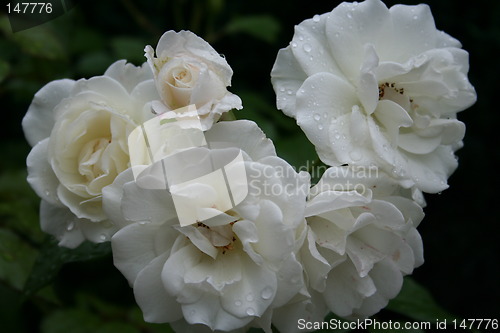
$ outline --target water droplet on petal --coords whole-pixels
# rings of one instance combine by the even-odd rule
[[[50,192],[51,193],[49,190],[45,190],[44,192],[46,196],[50,196]]]
[[[315,119],[313,120],[319,121],[321,118],[319,114],[315,113],[313,117]]]
[[[270,299],[271,298],[273,294],[273,290],[272,288],[268,286],[263,289],[261,293],[261,297],[266,300]]]
[[[350,20],[352,17],[352,13],[351,12],[347,12],[347,16]]]
[[[319,22],[320,20],[320,16],[317,14],[313,16],[313,21],[315,22]]]
[[[69,231],[73,230],[75,226],[75,224],[72,220],[72,222],[70,222],[67,226],[66,230]]]
[[[323,128],[324,128],[322,124],[319,124],[318,127],[319,130],[323,130]]]
[[[292,42],[291,45],[293,48],[297,47],[297,43],[296,42]]]
[[[104,234],[101,234],[99,238],[101,241],[105,241],[107,238],[108,237]]]
[[[293,95],[293,91],[289,89],[287,92],[288,95]]]
[[[280,92],[285,92],[285,88],[284,87],[280,87],[279,91],[280,89]]]
[[[418,20],[418,16],[416,15],[414,15],[413,18],[413,20]]]
[[[307,43],[306,42],[303,46],[304,51],[306,52],[310,52],[312,49],[311,45]]]
[[[240,300],[236,300],[235,302],[235,306],[239,306],[238,307],[242,305],[242,302]]]
[[[254,299],[253,293],[249,293],[246,297],[246,299],[248,302],[252,302]]]
[[[253,308],[249,307],[246,311],[247,315],[252,316],[256,315],[255,314],[255,310]]]

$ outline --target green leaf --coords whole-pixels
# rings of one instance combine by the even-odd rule
[[[41,26],[37,26],[29,29],[14,33],[10,32],[10,28],[5,27],[4,18],[0,22],[0,29],[2,29],[8,38],[20,46],[26,53],[42,58],[54,60],[57,59],[62,59],[66,57],[66,50],[63,45],[54,32],[45,25]]]
[[[275,144],[278,155],[290,164],[295,167],[297,171],[310,171],[314,180],[319,179],[321,175],[327,168],[326,166],[317,163],[318,158],[315,151],[314,146],[310,143],[302,132],[299,132],[283,140],[275,141]]]
[[[24,314],[20,311],[21,299],[22,294],[18,292],[1,283],[0,284],[0,309],[3,309],[0,312],[0,321],[2,328],[2,332],[25,332],[23,325],[26,323],[21,318],[25,319]]]
[[[140,330],[127,324],[118,322],[109,322],[111,323],[106,323],[98,328],[95,332],[96,333],[140,333]]]
[[[51,314],[44,318],[41,324],[41,333],[84,333],[95,332],[100,326],[100,322],[98,317],[82,309],[69,309],[65,310],[60,310],[52,312]]]
[[[1,59],[0,60],[0,83],[6,78],[9,73],[10,67],[9,63]]]
[[[49,238],[43,245],[33,267],[33,269],[28,279],[24,288],[24,292],[29,296],[53,281],[63,264],[73,262],[89,260],[102,257],[111,253],[111,247],[109,242],[97,244],[86,242],[74,249],[70,249],[58,246],[58,242],[54,238]]]
[[[256,38],[269,43],[273,43],[276,39],[280,30],[280,25],[278,21],[271,16],[267,15],[257,15],[253,16],[249,16],[241,17],[236,18],[229,22],[225,29],[228,34],[246,33]]]
[[[102,75],[111,63],[112,64],[115,60],[109,53],[105,51],[96,51],[94,52],[90,52],[85,54],[85,56],[81,57],[77,63],[76,66],[78,73],[84,76],[91,77],[91,76]]]
[[[0,175],[0,219],[2,226],[14,232],[18,235],[22,235],[23,240],[32,243],[39,243],[43,240],[44,235],[39,226],[39,221],[38,208],[40,199],[29,186],[26,180],[26,169],[20,170],[10,170],[5,172]],[[4,152],[11,156],[10,160],[15,160],[14,154],[8,154],[9,150],[7,145],[0,145],[0,147],[5,148]],[[14,144],[11,148],[20,147]]]
[[[9,230],[4,229],[0,229],[0,280],[4,281],[9,285],[18,290],[21,290],[24,284],[27,279],[36,257],[36,251],[20,239],[19,237]]]
[[[404,315],[409,318],[419,321],[429,321],[433,323],[438,319],[440,320],[449,319],[456,319],[457,317],[451,314],[436,303],[436,302],[428,290],[409,277],[406,277],[400,294],[389,303],[387,307],[388,310]]]
[[[111,41],[111,45],[115,55],[119,59],[124,59],[137,65],[141,64],[146,60],[144,56],[144,42],[138,38],[124,37],[116,37]]]

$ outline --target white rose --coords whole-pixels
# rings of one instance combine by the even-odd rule
[[[203,130],[209,129],[220,117],[223,113],[235,108],[242,109],[241,101],[239,97],[227,91],[226,87],[231,85],[232,70],[225,59],[218,54],[206,41],[189,31],[183,31],[177,32],[167,31],[160,39],[156,48],[156,58],[154,49],[148,45],[145,49],[145,55],[154,73],[156,84],[162,103],[154,103],[155,112],[161,113],[181,108],[191,104],[195,104],[202,122]]]
[[[140,186],[143,173],[135,181],[131,169],[121,174],[104,192],[104,205],[107,212],[122,228],[111,238],[115,266],[123,273],[133,287],[136,299],[144,314],[145,320],[151,322],[169,322],[180,328],[189,324],[222,331],[230,331],[251,326],[263,327],[270,331],[273,309],[284,305],[303,288],[303,269],[295,256],[303,240],[300,236],[300,230],[305,230],[304,209],[310,180],[306,172],[297,174],[290,165],[276,156],[273,144],[253,122],[243,120],[217,123],[205,134],[210,148],[193,148],[193,154],[183,155],[183,164],[172,178],[187,181],[226,167],[228,183],[214,183],[190,182],[191,192],[184,193],[194,201],[193,211],[218,210],[225,196],[227,186],[232,187],[231,173],[224,159],[240,149],[245,159],[238,165],[245,167],[248,195],[231,209],[219,211],[219,215],[190,225],[182,226],[171,194],[167,191]],[[209,157],[215,165],[210,168]]]
[[[460,43],[445,33],[436,29],[429,7],[425,5],[412,6],[396,5],[389,9],[379,0],[368,0],[361,3],[342,3],[330,13],[315,16],[296,26],[294,37],[287,48],[280,50],[271,74],[279,108],[289,116],[294,117],[316,149],[322,161],[329,165],[377,165],[398,179],[403,187],[416,187],[425,192],[435,193],[447,188],[447,179],[458,165],[453,152],[461,147],[466,125],[456,119],[456,113],[472,105],[476,99],[475,90],[467,80],[468,64],[468,53],[460,48]]]
[[[94,242],[101,242],[109,239],[115,228],[108,220],[102,209],[102,189],[113,182],[116,176],[129,167],[129,159],[127,143],[128,134],[146,119],[153,116],[149,102],[158,98],[152,74],[147,64],[138,68],[122,60],[112,64],[102,76],[76,81],[66,79],[50,82],[37,92],[22,123],[27,140],[33,147],[27,159],[28,173],[28,182],[42,199],[40,214],[41,226],[43,230],[55,236],[64,247],[77,247],[85,238]]]
[[[423,263],[423,251],[421,239],[416,229],[424,215],[422,209],[418,204],[404,196],[395,180],[375,169],[344,167],[331,167],[325,173],[318,184],[311,189],[305,213],[309,232],[299,255],[308,279],[308,286],[312,296],[310,301],[321,310],[325,304],[329,310],[339,316],[351,318],[363,318],[371,316],[387,305],[388,301],[398,295],[403,282],[403,276],[412,273],[413,269]]]

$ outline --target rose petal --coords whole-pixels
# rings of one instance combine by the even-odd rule
[[[75,84],[75,81],[66,79],[49,82],[36,93],[32,102],[27,112],[22,121],[22,125],[24,133],[29,144],[33,146],[40,141],[48,137],[49,137],[55,122],[54,110],[61,100],[69,96]]]
[[[364,48],[367,43],[371,43],[380,58],[385,60],[394,57],[393,53],[395,52],[391,38],[393,27],[389,11],[385,5],[380,1],[365,1],[361,3],[343,3],[334,9],[327,18],[326,25],[327,36],[331,47],[331,53],[345,76],[352,82],[356,82],[359,76],[360,64],[362,64],[365,53]]]
[[[56,206],[48,202],[42,200],[40,206],[40,222],[42,231],[52,235],[58,239],[59,241],[58,245],[63,247],[74,248],[78,247],[85,239],[80,228],[80,222],[84,220],[77,218],[68,208]]]
[[[165,290],[161,278],[161,273],[164,264],[168,256],[168,252],[162,255],[155,258],[138,273],[134,283],[134,294],[137,302],[143,312],[144,320],[151,323],[162,323],[176,321],[183,317],[180,304],[170,295]]]
[[[302,68],[292,51],[290,46],[289,46],[279,51],[271,72],[271,79],[276,95],[277,107],[284,112],[287,116],[295,118],[296,116],[296,110],[295,106],[296,100],[296,94],[303,82],[307,77],[307,75]]]
[[[114,264],[127,279],[130,285],[133,285],[140,271],[144,269],[150,262],[161,254],[155,251],[155,234],[160,230],[161,226],[156,224],[147,224],[133,223],[121,229],[112,237],[111,242],[113,253],[113,260]]]

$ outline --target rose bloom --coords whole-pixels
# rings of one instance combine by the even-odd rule
[[[461,49],[460,42],[436,28],[428,5],[409,6],[396,5],[388,9],[380,0],[368,0],[361,3],[342,3],[331,12],[308,19],[298,25],[290,45],[279,52],[271,74],[279,108],[288,116],[294,117],[316,149],[321,160],[328,165],[337,166],[344,164],[369,166],[375,164],[399,180],[401,186],[414,188],[434,194],[447,188],[447,180],[458,164],[453,152],[461,147],[466,125],[456,119],[456,114],[473,104],[476,99],[475,91],[467,79],[468,65],[468,53]]]
[[[196,105],[202,124],[203,130],[209,129],[220,117],[224,113],[232,109],[242,109],[241,98],[227,91],[227,87],[231,85],[232,70],[225,59],[214,50],[211,45],[190,31],[182,31],[178,32],[168,31],[160,38],[155,52],[151,46],[146,46],[145,55],[155,76],[156,86],[162,101],[154,103],[153,107],[158,114],[184,107],[192,104]]]
[[[65,79],[50,82],[37,92],[22,122],[24,132],[28,141],[33,147],[27,159],[28,173],[28,182],[41,198],[40,218],[42,230],[58,238],[60,245],[73,248],[86,239],[96,242],[108,241],[115,228],[108,220],[102,209],[102,189],[112,183],[117,175],[129,167],[129,159],[127,143],[128,134],[137,126],[152,116],[150,102],[158,98],[152,74],[148,66],[136,67],[122,60],[114,63],[107,70],[104,75],[76,81]]]
[[[310,298],[288,305],[288,312],[297,318],[315,318],[324,316],[330,311],[339,316],[352,319],[369,317],[387,305],[388,301],[398,294],[402,286],[404,275],[411,274],[414,268],[423,263],[423,250],[421,238],[416,228],[424,216],[422,209],[417,203],[408,198],[411,193],[407,190],[401,189],[394,179],[374,168],[370,169],[350,167],[331,167],[325,173],[317,185],[311,188],[305,213],[307,222],[307,236],[299,255],[300,260],[304,267],[306,284],[310,294]]]
[[[192,200],[193,211],[219,210],[219,215],[183,226],[170,192],[164,189],[153,189],[141,178],[155,176],[150,172],[142,172],[135,180],[131,169],[123,173],[104,192],[104,205],[107,212],[121,228],[112,238],[114,264],[125,276],[134,290],[134,294],[146,321],[159,323],[168,322],[179,332],[212,330],[229,331],[247,328],[251,326],[262,327],[270,332],[274,309],[284,305],[302,289],[304,284],[302,267],[295,256],[302,242],[297,231],[305,229],[304,208],[309,185],[309,175],[304,172],[297,174],[290,165],[276,156],[273,144],[253,122],[242,120],[217,123],[205,135],[210,148],[200,147],[182,151],[182,168],[171,171],[169,182],[181,179],[189,184],[183,194]],[[249,192],[230,209],[220,209],[227,189],[225,182],[202,183],[199,176],[221,168],[226,169],[229,186],[244,186]],[[231,178],[227,162],[239,150],[245,158],[231,167],[244,167],[247,180]],[[164,162],[167,167],[172,154],[150,166]]]

